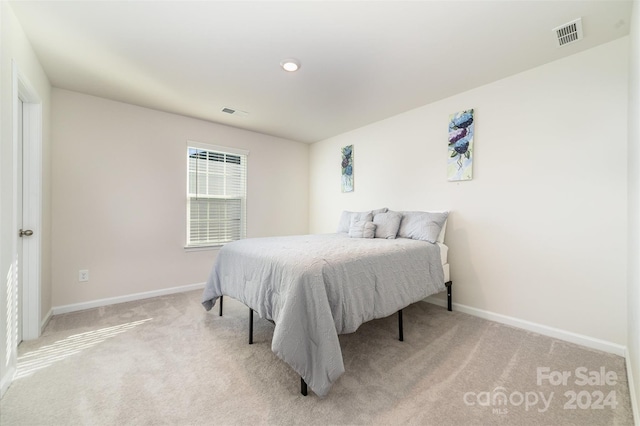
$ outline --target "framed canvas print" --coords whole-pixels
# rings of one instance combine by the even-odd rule
[[[474,127],[474,110],[470,109],[459,112],[450,115],[449,120],[448,145],[448,157],[447,172],[449,181],[458,181],[471,180],[473,176],[473,149]]]
[[[341,188],[343,193],[350,192],[354,191],[353,159],[353,145],[349,145],[341,148],[341,155],[342,159],[341,164]]]

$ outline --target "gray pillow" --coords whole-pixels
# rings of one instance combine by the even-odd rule
[[[373,218],[373,222],[376,226],[375,238],[395,239],[399,229],[402,218],[402,214],[398,212],[388,212],[376,214]]]
[[[358,212],[343,211],[341,215],[337,231],[337,233],[348,233],[350,227],[352,223],[352,218],[355,218],[355,221],[361,220],[365,220],[372,221],[372,211]]]
[[[435,243],[448,216],[448,212],[422,212],[416,211],[414,212],[404,212],[398,233],[398,237],[416,239]]]
[[[376,226],[373,222],[360,220],[355,222],[350,226],[349,231],[349,237],[354,238],[374,238],[375,234]]]
[[[371,212],[374,218],[377,214],[386,213],[389,211],[387,207],[379,209],[374,210]]]
[[[368,222],[372,222],[373,218],[373,217],[372,213],[363,212],[361,213],[352,214],[350,223],[349,227],[352,227],[356,222],[363,221]]]

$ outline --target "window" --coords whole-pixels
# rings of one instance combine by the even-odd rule
[[[247,151],[189,142],[187,149],[188,173],[187,206],[187,247],[209,246],[220,245],[246,237],[246,197]]]

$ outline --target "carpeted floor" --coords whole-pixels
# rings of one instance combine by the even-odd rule
[[[203,311],[199,291],[161,297],[53,317],[40,339],[20,344],[17,378],[0,402],[1,425],[70,425],[323,424],[377,424],[461,425],[472,424],[547,425],[633,425],[625,365],[623,358],[419,302],[404,310],[404,343],[397,340],[397,318],[393,316],[363,324],[356,333],[340,336],[346,371],[323,400],[311,393],[306,398],[299,394],[299,377],[270,351],[273,324],[255,317],[254,345],[247,345],[248,307],[225,297],[225,316]]]

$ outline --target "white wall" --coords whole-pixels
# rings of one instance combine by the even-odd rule
[[[628,353],[631,369],[632,379],[636,392],[635,396],[636,408],[640,407],[640,119],[640,1],[634,1],[631,23],[630,43],[629,100],[629,132],[628,171],[629,235],[628,239],[629,247],[628,260],[629,264],[628,283]],[[639,414],[636,410],[636,422],[640,422]]]
[[[1,226],[0,253],[0,386],[3,393],[10,382],[15,362],[15,334],[7,330],[15,330],[15,317],[8,318],[10,302],[8,293],[15,256],[15,247],[17,231],[14,227],[16,210],[15,199],[13,132],[13,82],[12,62],[13,60],[42,101],[43,134],[42,161],[43,171],[42,228],[34,230],[41,233],[42,242],[41,279],[41,316],[44,318],[51,308],[50,253],[51,214],[50,181],[50,94],[51,88],[47,78],[8,2],[0,1],[0,34],[1,46],[0,69],[0,124],[0,183],[0,219]]]
[[[52,158],[53,170],[53,303],[55,307],[205,282],[218,250],[185,252],[186,234],[186,144],[189,140],[249,150],[248,169],[247,237],[308,233],[308,145],[194,119],[85,95],[55,88],[53,92],[52,136],[55,147]],[[78,283],[79,269],[89,269],[89,283]]]
[[[341,210],[368,210],[385,206],[395,210],[452,210],[447,231],[455,303],[623,345],[627,342],[626,309],[627,272],[627,117],[628,37],[428,105],[312,145],[310,156],[310,232],[334,232]],[[475,107],[475,147],[474,180],[450,184],[446,179],[448,114]],[[340,147],[354,144],[355,193],[340,193]],[[466,64],[472,74],[474,64]]]

